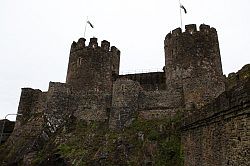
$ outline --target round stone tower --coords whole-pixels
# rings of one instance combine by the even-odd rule
[[[218,38],[216,29],[204,24],[200,25],[198,32],[196,25],[192,24],[185,26],[185,32],[182,32],[181,28],[177,28],[167,35],[164,42],[165,54],[165,64],[166,82],[167,90],[172,91],[182,91],[186,107],[187,106],[194,106],[199,108],[207,103],[212,99],[216,97],[225,90],[224,79],[222,68],[221,61]]]
[[[80,38],[77,42],[73,42],[71,48],[69,60],[68,67],[66,82],[68,84],[75,90],[90,92],[91,91],[100,91],[107,92],[111,93],[113,80],[119,75],[120,51],[116,47],[112,46],[110,50],[110,43],[105,40],[101,42],[101,46],[98,46],[97,38],[91,38],[88,46],[84,45],[86,40],[84,38]]]

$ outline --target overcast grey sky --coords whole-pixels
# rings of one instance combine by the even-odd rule
[[[120,72],[126,72],[136,70],[150,70],[161,69],[164,65],[164,47],[163,42],[166,34],[172,30],[180,26],[179,4],[178,0],[0,0],[0,96],[0,120],[8,113],[16,113],[17,111],[20,94],[22,87],[30,87],[36,89],[47,90],[49,81],[61,82],[65,82],[69,52],[72,41],[83,37],[86,18],[88,16],[95,29],[88,28],[86,34],[87,41],[91,37],[95,36],[100,41],[106,39],[121,50],[121,65]],[[221,51],[223,70],[225,74],[238,70],[245,64],[250,63],[250,0],[182,0],[182,3],[188,11],[187,15],[183,15],[183,24],[208,24],[217,29],[218,33]],[[7,117],[13,120],[15,117]]]

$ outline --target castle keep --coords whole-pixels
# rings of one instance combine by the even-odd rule
[[[170,121],[180,115],[182,119],[180,128],[181,134],[181,146],[184,156],[184,165],[190,166],[197,165],[234,165],[238,163],[246,166],[248,162],[247,152],[249,141],[249,121],[250,99],[250,73],[249,65],[242,69],[242,74],[232,74],[227,78],[223,75],[218,38],[216,29],[204,24],[198,27],[193,24],[185,26],[185,30],[178,28],[167,34],[164,41],[165,57],[165,65],[162,72],[138,73],[123,75],[119,75],[120,55],[120,50],[105,40],[98,44],[97,38],[91,38],[88,45],[83,37],[72,43],[70,51],[66,83],[50,82],[47,93],[38,89],[22,88],[18,111],[22,116],[17,117],[14,131],[7,142],[8,146],[15,146],[14,142],[18,142],[19,137],[30,137],[25,141],[21,142],[18,146],[22,147],[13,157],[16,163],[20,160],[29,163],[31,157],[37,155],[37,151],[47,143],[54,134],[67,131],[67,125],[83,122],[89,124],[96,122],[105,123],[109,131],[123,131],[132,125],[135,120],[157,120]],[[94,156],[101,156],[98,161],[103,159],[108,160],[99,148]],[[149,137],[154,140],[150,143],[150,148],[160,146],[155,143],[155,135]],[[144,141],[144,132],[138,132],[135,137]],[[119,147],[123,144],[119,136],[117,140]],[[153,163],[152,154],[149,161],[145,159],[145,163]],[[159,125],[159,133],[164,131],[163,125]],[[176,132],[176,128],[172,128],[167,132],[172,133]],[[53,142],[63,142],[59,138]],[[104,134],[105,138],[107,143],[108,134]],[[96,138],[94,133],[92,139]],[[23,156],[18,158],[14,156]],[[91,134],[86,137],[91,137]]]

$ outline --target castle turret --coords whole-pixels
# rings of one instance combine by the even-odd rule
[[[86,40],[84,38],[80,38],[77,42],[73,42],[71,48],[68,66],[67,76],[66,83],[71,85],[73,89],[83,91],[102,91],[111,93],[113,80],[118,76],[119,72],[120,55],[120,51],[116,47],[112,46],[110,50],[110,44],[107,40],[102,41],[101,46],[98,46],[97,38],[91,38],[88,46],[84,45]]]
[[[166,36],[164,44],[165,48],[165,64],[166,82],[167,90],[174,91],[182,91],[184,95],[184,99],[186,106],[194,105],[199,108],[223,92],[225,88],[221,62],[218,38],[217,33],[215,28],[210,28],[210,26],[202,24],[199,31],[197,30],[196,25],[191,24],[185,26],[185,32],[182,32],[182,28],[178,28],[174,30]]]

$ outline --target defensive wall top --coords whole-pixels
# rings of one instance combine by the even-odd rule
[[[88,45],[85,44],[86,40],[85,38],[80,38],[76,43],[74,40],[71,46],[71,51],[70,51],[71,53],[85,48],[98,49],[103,49],[103,50],[112,52],[117,54],[120,55],[120,53],[119,48],[118,50],[115,46],[111,46],[110,48],[110,42],[106,41],[108,40],[104,40],[101,42],[101,46],[98,46],[98,39],[93,37],[92,39],[91,37]]]
[[[181,28],[177,28],[171,32],[166,35],[165,40],[171,39],[173,37],[179,36],[183,34],[191,34],[200,33],[213,34],[217,34],[217,32],[215,28],[211,27],[208,25],[202,24],[199,26],[199,30],[197,30],[197,28],[196,24],[188,24],[190,25],[185,25],[185,30],[183,33]]]

